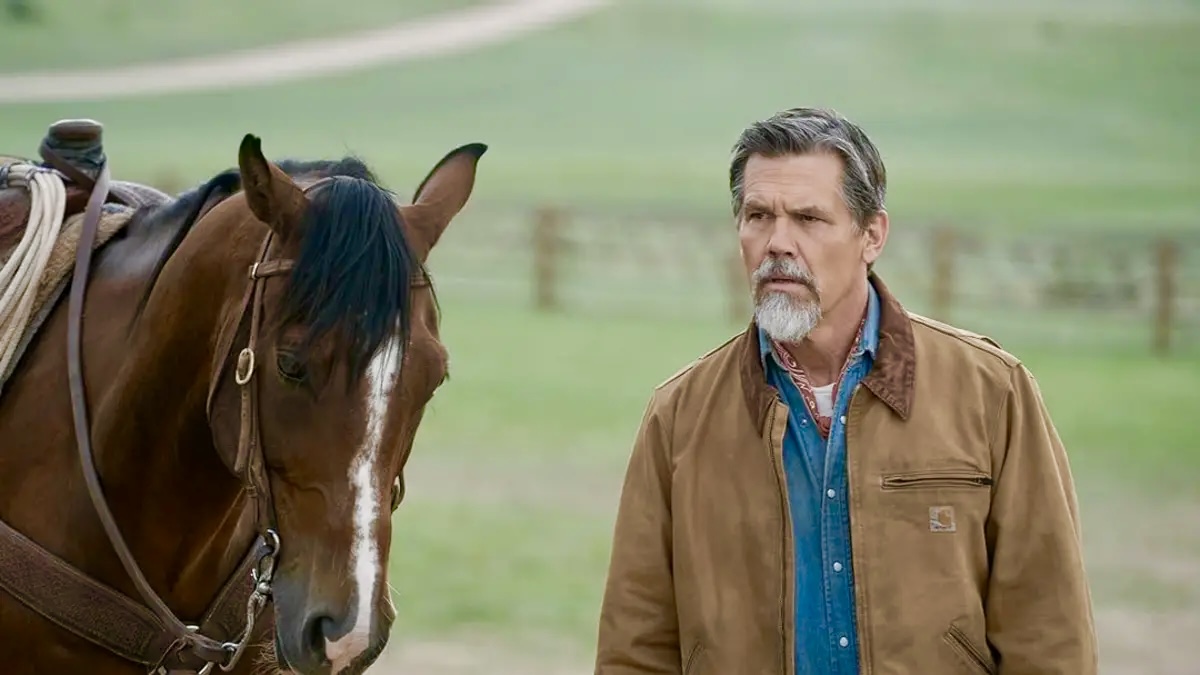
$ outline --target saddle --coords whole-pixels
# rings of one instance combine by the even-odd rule
[[[101,123],[88,119],[68,119],[51,124],[39,147],[40,162],[25,157],[0,154],[0,260],[21,240],[30,214],[30,195],[25,188],[4,185],[3,166],[15,163],[35,164],[59,173],[66,187],[66,205],[64,221],[84,211],[99,174],[99,168],[105,161]],[[158,205],[170,200],[170,196],[154,187],[128,181],[112,180],[104,203],[134,208]]]
[[[138,207],[162,204],[170,199],[166,194],[148,186],[110,180],[103,186],[96,185],[106,161],[102,141],[102,125],[91,120],[63,120],[52,124],[40,147],[41,162],[15,157],[0,157],[0,265],[4,266],[5,280],[0,280],[0,292],[7,302],[0,305],[0,392],[32,339],[65,291],[71,275],[90,200],[103,196],[103,202],[93,204],[96,231],[92,246],[95,251],[124,228]],[[62,220],[57,223],[47,224],[46,204],[39,204],[38,227],[53,227],[56,231],[47,254],[28,246],[34,240],[46,247],[46,239],[29,231],[33,202],[27,171],[16,169],[32,167],[54,173],[65,192]],[[21,260],[9,261],[19,246],[25,250]],[[16,170],[24,177],[19,183],[7,180]],[[28,270],[20,280],[13,277],[19,269]],[[35,259],[41,260],[43,266],[26,267]]]

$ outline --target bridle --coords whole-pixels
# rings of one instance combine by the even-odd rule
[[[119,560],[140,595],[169,638],[169,645],[151,669],[159,672],[186,670],[208,675],[216,665],[225,671],[233,670],[246,648],[258,618],[271,599],[273,576],[281,545],[273,500],[262,448],[256,358],[261,327],[266,279],[290,272],[295,261],[283,258],[270,258],[274,234],[267,233],[248,272],[248,282],[239,311],[223,326],[218,339],[206,405],[210,419],[214,399],[248,314],[249,336],[245,346],[238,353],[232,377],[240,392],[239,433],[237,451],[230,469],[254,505],[257,536],[242,564],[221,590],[209,617],[218,612],[223,603],[238,601],[239,576],[249,570],[253,585],[245,602],[245,625],[237,638],[226,642],[203,635],[199,626],[186,624],[178,618],[148,583],[123,538],[107,504],[94,463],[86,394],[83,386],[81,341],[82,307],[102,205],[108,193],[109,169],[106,162],[101,168],[83,218],[68,306],[68,365],[70,392],[79,456],[89,496]],[[403,487],[398,476],[393,487],[392,511],[398,506],[397,492]],[[412,287],[428,285],[428,278],[412,279]],[[330,179],[325,177],[304,188],[305,193]]]
[[[262,312],[264,279],[289,272],[294,262],[286,259],[267,260],[272,238],[270,234],[263,241],[257,260],[250,268],[249,280],[239,315],[223,330],[208,397],[209,408],[239,328],[250,311],[250,338],[238,356],[235,380],[241,391],[241,410],[238,449],[232,470],[255,505],[255,523],[259,536],[252,547],[258,552],[252,569],[253,587],[246,604],[246,624],[243,632],[235,641],[219,641],[201,634],[197,626],[185,624],[168,607],[148,583],[123,538],[109,508],[100,485],[92,451],[86,394],[83,387],[81,341],[82,309],[100,211],[108,190],[109,168],[105,162],[90,197],[81,230],[68,307],[68,360],[70,389],[77,444],[88,493],[113,548],[142,599],[153,612],[173,641],[157,668],[197,667],[201,675],[207,675],[216,664],[227,672],[235,666],[247,646],[256,621],[270,599],[273,575],[281,544],[261,448],[255,359]]]

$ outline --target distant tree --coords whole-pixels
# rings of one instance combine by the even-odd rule
[[[32,21],[36,15],[33,4],[33,0],[4,0],[7,13],[9,17],[17,21]]]

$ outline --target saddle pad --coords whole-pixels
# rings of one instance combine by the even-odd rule
[[[71,282],[78,245],[83,213],[78,213],[67,218],[64,222],[37,288],[29,325],[22,337],[7,371],[0,373],[0,396],[11,374],[17,367],[24,352]],[[126,226],[135,212],[132,208],[110,203],[104,205],[93,250],[99,249]],[[0,256],[1,266],[13,251],[5,251]]]

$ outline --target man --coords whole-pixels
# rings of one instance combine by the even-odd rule
[[[908,313],[871,269],[887,242],[886,172],[875,146],[856,125],[828,109],[792,109],[748,127],[734,147],[730,181],[740,247],[756,302],[750,327],[655,388],[636,438],[620,502],[599,626],[596,675],[668,673],[691,675],[966,675],[1095,675],[1097,654],[1074,489],[1066,455],[1031,374],[1021,362],[984,337]]]

